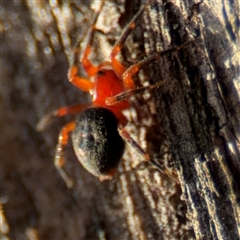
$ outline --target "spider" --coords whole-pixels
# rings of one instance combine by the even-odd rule
[[[115,58],[121,50],[128,36],[135,27],[137,21],[141,16],[151,1],[149,0],[140,9],[124,29],[120,37],[113,47],[111,52],[109,61],[103,62],[96,66],[89,60],[89,56],[92,50],[93,41],[96,30],[96,22],[104,4],[104,0],[96,13],[91,27],[88,31],[86,48],[80,61],[86,73],[90,79],[85,78],[78,75],[79,48],[74,51],[74,60],[68,71],[68,80],[76,87],[85,92],[89,92],[92,96],[92,104],[80,104],[71,106],[61,107],[41,119],[37,126],[37,130],[42,131],[50,121],[56,117],[61,117],[70,114],[78,114],[77,119],[70,122],[63,126],[60,132],[56,149],[54,161],[56,167],[66,184],[69,188],[73,186],[73,181],[66,173],[63,168],[65,161],[63,150],[68,142],[70,133],[72,132],[72,140],[75,153],[78,159],[85,169],[95,176],[99,178],[100,181],[112,179],[117,166],[123,155],[125,147],[125,142],[129,143],[144,159],[161,169],[138,144],[125,129],[127,120],[122,111],[130,107],[129,99],[132,95],[140,93],[147,89],[152,89],[163,84],[163,82],[146,87],[136,88],[132,78],[139,70],[163,55],[179,50],[183,46],[171,48],[153,55],[138,62],[127,68]]]

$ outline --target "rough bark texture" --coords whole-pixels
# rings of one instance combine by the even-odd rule
[[[114,179],[102,183],[83,169],[76,159],[70,143],[65,151],[67,172],[75,181],[74,189],[68,189],[56,170],[52,161],[59,131],[62,125],[72,117],[57,120],[41,133],[36,132],[35,127],[40,118],[60,106],[89,101],[89,96],[74,88],[67,80],[68,61],[72,48],[78,39],[83,37],[91,24],[94,11],[88,1],[58,1],[54,2],[30,1],[2,1],[1,60],[1,198],[6,219],[1,228],[2,234],[13,239],[100,239],[240,239],[240,233],[240,184],[240,155],[239,151],[240,131],[239,28],[239,5],[238,1],[185,1],[152,1],[133,33],[128,39],[122,53],[123,61],[128,65],[154,53],[170,46],[180,46],[191,38],[195,41],[179,51],[163,57],[144,69],[136,80],[137,86],[167,80],[162,88],[132,98],[132,110],[126,113],[129,119],[128,130],[156,161],[163,164],[164,172],[179,179],[179,184],[169,177],[148,164],[143,163],[135,151],[128,147]],[[142,3],[138,0],[125,2],[106,1],[97,26],[106,34],[98,34],[94,43],[95,49],[92,59],[100,61],[108,56],[112,46],[120,34],[122,29],[131,19]]]

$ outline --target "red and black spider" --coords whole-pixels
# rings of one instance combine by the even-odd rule
[[[37,125],[37,129],[41,130],[55,117],[61,117],[70,114],[78,114],[77,119],[66,124],[62,129],[59,135],[54,161],[55,165],[68,187],[73,186],[73,181],[67,175],[63,169],[64,161],[63,150],[64,146],[68,143],[69,133],[72,132],[72,140],[75,153],[78,159],[86,170],[98,177],[101,181],[112,178],[116,168],[122,157],[125,146],[124,140],[135,148],[138,153],[147,161],[157,166],[155,162],[151,160],[149,156],[131,137],[124,127],[126,126],[127,120],[122,111],[130,107],[129,100],[130,96],[161,85],[162,83],[146,87],[136,89],[132,77],[142,68],[163,55],[164,55],[180,49],[175,47],[155,54],[127,68],[116,59],[117,54],[121,51],[124,42],[135,26],[137,21],[143,13],[151,1],[148,1],[137,13],[125,28],[120,37],[112,49],[109,61],[103,62],[96,66],[88,59],[92,49],[92,45],[96,28],[96,23],[105,1],[103,1],[94,19],[91,29],[89,30],[86,48],[80,61],[86,73],[91,80],[82,77],[78,75],[78,49],[75,50],[75,60],[73,65],[69,67],[68,78],[71,83],[84,92],[89,92],[92,96],[92,103],[85,105],[80,104],[72,106],[61,107],[43,118]]]

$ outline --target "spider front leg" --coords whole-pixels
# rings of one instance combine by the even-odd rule
[[[137,63],[129,67],[122,75],[124,88],[127,90],[117,95],[110,97],[107,98],[105,102],[108,106],[114,105],[118,103],[119,102],[129,99],[132,95],[141,93],[145,91],[146,90],[150,90],[160,86],[164,84],[165,81],[152,85],[135,89],[133,85],[134,83],[132,77],[141,69],[157,59],[161,53],[158,53],[144,59]]]
[[[129,99],[132,95],[141,93],[142,92],[146,90],[150,90],[159,87],[165,83],[165,81],[157,83],[153,85],[148,86],[135,89],[133,86],[133,81],[132,77],[141,69],[148,65],[156,60],[161,57],[169,54],[178,51],[187,47],[194,42],[196,41],[194,40],[190,40],[179,46],[170,48],[160,52],[158,52],[149,57],[145,58],[137,63],[131,66],[122,74],[123,84],[126,91],[123,92],[117,95],[110,97],[109,96],[106,100],[106,104],[109,106],[114,105],[121,101]]]
[[[67,124],[62,128],[60,133],[59,136],[55,154],[54,163],[58,171],[65,182],[68,188],[71,188],[73,185],[73,180],[68,176],[63,168],[65,163],[65,160],[63,152],[63,148],[67,145],[69,137],[69,133],[73,131],[75,129],[76,125],[76,121],[72,121]]]
[[[98,67],[96,66],[88,59],[90,54],[92,50],[92,46],[95,32],[96,32],[96,23],[98,19],[100,13],[103,7],[104,3],[104,1],[103,0],[99,9],[96,13],[91,27],[88,33],[87,34],[87,41],[85,50],[84,50],[82,58],[79,60],[80,51],[79,47],[81,40],[77,45],[77,46],[74,51],[73,58],[73,62],[70,67],[68,71],[68,76],[69,82],[70,82],[75,86],[81,90],[85,92],[91,92],[92,88],[93,88],[93,84],[89,79],[79,76],[79,62],[80,62],[86,72],[89,78],[90,77],[94,76],[96,73],[98,69]]]
[[[141,16],[150,2],[152,1],[150,0],[137,12],[137,13],[133,18],[128,24],[123,31],[119,39],[114,46],[111,52],[110,58],[112,66],[114,70],[119,77],[122,76],[126,69],[116,58],[117,55],[121,50],[127,38],[131,32],[135,27],[136,26],[136,22]],[[133,89],[135,88],[133,80],[129,79],[129,81],[125,83],[126,89]]]

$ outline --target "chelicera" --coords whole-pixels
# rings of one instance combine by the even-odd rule
[[[125,146],[125,142],[129,143],[145,160],[157,166],[155,162],[151,160],[149,156],[133,139],[125,129],[127,120],[122,111],[130,107],[129,99],[133,94],[137,94],[147,89],[151,89],[161,85],[161,83],[146,87],[136,88],[132,77],[142,68],[161,56],[172,52],[178,50],[177,48],[172,48],[155,54],[138,62],[127,68],[115,58],[120,51],[128,36],[134,28],[137,21],[141,16],[151,1],[149,1],[143,6],[140,9],[123,31],[119,39],[113,47],[110,56],[110,60],[102,63],[96,66],[89,60],[89,56],[92,50],[93,41],[96,30],[96,22],[104,4],[104,0],[96,14],[91,29],[89,30],[86,47],[80,60],[82,66],[89,78],[85,78],[78,75],[79,48],[74,51],[74,63],[69,67],[68,77],[69,81],[76,87],[85,92],[89,92],[92,96],[92,103],[85,105],[81,104],[70,106],[62,107],[47,115],[38,123],[37,128],[40,132],[54,117],[61,117],[70,114],[78,114],[77,119],[66,124],[61,130],[58,140],[54,161],[55,165],[68,187],[72,187],[73,183],[70,177],[66,174],[63,168],[65,161],[63,151],[64,147],[68,142],[70,133],[72,132],[72,140],[75,153],[78,159],[85,169],[101,180],[111,179],[113,177],[115,170],[123,155]]]

